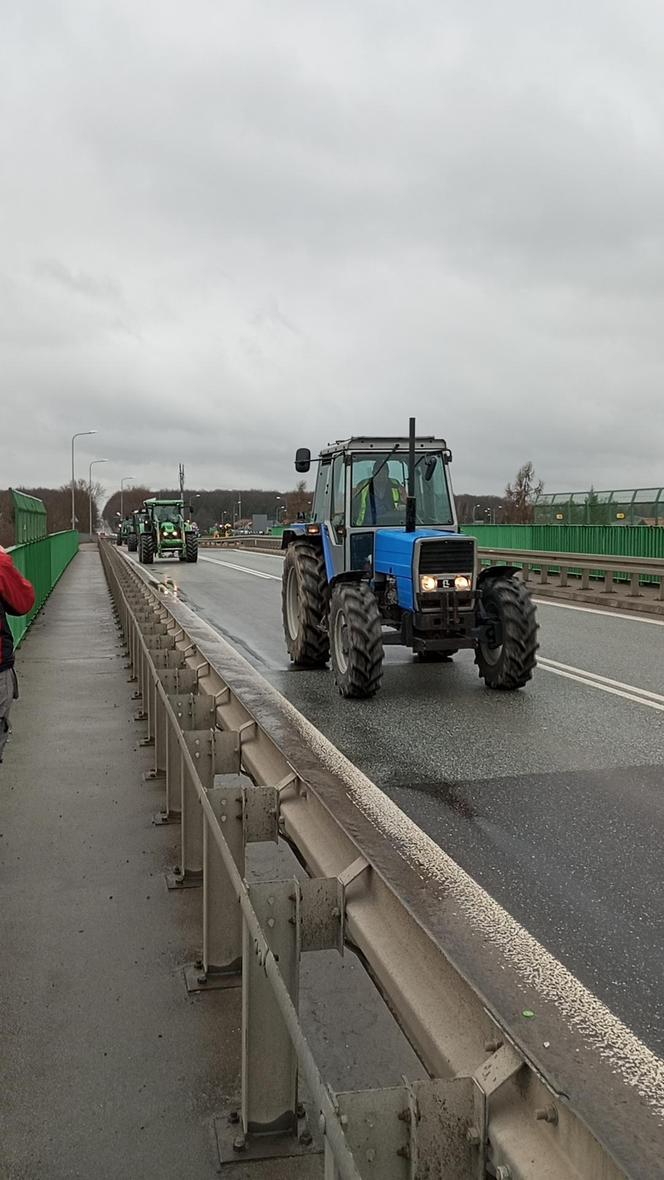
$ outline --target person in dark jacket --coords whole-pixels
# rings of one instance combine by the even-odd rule
[[[22,576],[15,566],[10,555],[0,545],[0,762],[1,762],[9,730],[9,714],[12,701],[18,697],[18,688],[16,675],[14,669],[14,648],[13,637],[8,624],[7,615],[20,616],[26,614],[32,609],[35,599],[34,589],[29,581]]]

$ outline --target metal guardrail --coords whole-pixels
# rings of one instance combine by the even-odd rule
[[[478,547],[478,553],[482,564],[493,564],[497,562],[522,566],[524,580],[529,581],[534,573],[539,573],[539,585],[547,584],[549,574],[555,571],[560,573],[559,587],[568,587],[570,576],[579,581],[581,590],[589,590],[591,576],[595,581],[603,578],[603,590],[608,594],[615,592],[614,575],[622,575],[629,578],[629,597],[641,597],[640,588],[645,579],[659,585],[658,600],[664,602],[664,560],[615,555],[609,556],[563,552],[543,552],[527,550],[488,548]],[[281,550],[281,538],[255,536],[218,539],[202,537],[199,543],[202,547],[241,548],[274,552]]]
[[[242,1104],[238,1124],[217,1123],[220,1161],[273,1154],[294,1154],[311,1141],[298,1122],[298,1066],[313,1100],[312,1123],[324,1141],[326,1180],[485,1180],[487,1174],[501,1180],[613,1180],[624,1175],[643,1180],[660,1175],[664,1089],[662,1063],[352,766],[206,623],[110,543],[99,546],[147,727],[146,744],[154,743],[154,777],[164,777],[164,806],[159,821],[180,821],[181,863],[169,878],[172,888],[201,887],[202,958],[187,971],[188,987],[201,990],[242,979]],[[377,1090],[336,1094],[324,1083],[297,1016],[300,955],[314,949],[356,950],[426,1068],[428,1079]],[[248,842],[288,840],[310,878],[247,885],[243,865]]]
[[[570,575],[580,581],[581,590],[590,590],[590,578],[603,580],[602,591],[607,594],[616,593],[614,575],[626,575],[629,579],[629,597],[640,597],[642,580],[659,581],[657,599],[664,602],[664,560],[614,556],[609,557],[591,554],[575,554],[555,552],[539,552],[523,550],[481,548],[479,554],[482,564],[512,564],[521,566],[524,581],[528,582],[536,571],[539,575],[539,585],[546,585],[550,574],[554,571],[559,574],[559,586],[568,587]]]

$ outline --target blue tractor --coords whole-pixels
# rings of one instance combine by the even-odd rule
[[[283,626],[291,661],[299,667],[323,667],[331,660],[338,689],[343,697],[367,698],[377,693],[382,680],[384,645],[406,645],[423,661],[446,660],[463,648],[473,649],[480,676],[490,689],[513,690],[523,687],[533,674],[538,644],[535,608],[528,591],[512,566],[479,567],[475,538],[459,532],[449,472],[452,455],[443,438],[416,437],[413,418],[408,438],[355,437],[321,449],[311,519],[289,525],[282,536],[285,553],[282,589]],[[299,448],[294,466],[300,474],[311,470],[311,451]]]

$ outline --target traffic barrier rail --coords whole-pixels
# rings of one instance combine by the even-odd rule
[[[70,530],[48,535],[40,539],[13,546],[8,550],[17,568],[33,585],[35,592],[35,604],[29,615],[19,617],[7,616],[16,647],[18,646],[33,620],[43,606],[65,569],[78,551],[79,545],[79,534]]]
[[[265,1157],[278,1149],[292,1155],[311,1138],[298,1130],[298,1065],[312,1099],[311,1122],[323,1138],[326,1180],[426,1180],[485,1180],[486,1175],[526,1180],[654,1178],[660,1171],[664,1102],[663,1064],[328,742],[214,630],[179,600],[173,590],[103,541],[101,554],[147,726],[146,744],[154,746],[152,777],[163,778],[164,803],[159,822],[180,821],[180,864],[170,877],[171,887],[201,886],[201,959],[187,970],[188,987],[201,990],[242,977],[242,1101],[237,1124],[216,1123],[220,1161]],[[337,1094],[323,1081],[297,1015],[299,957],[312,949],[356,951],[430,1075],[427,1079],[384,1089]],[[293,848],[310,877],[249,885],[243,877],[246,844],[283,839]]]
[[[579,580],[581,590],[590,589],[590,579],[604,582],[603,591],[608,594],[615,592],[615,578],[630,581],[629,597],[639,597],[641,585],[654,585],[658,587],[657,599],[664,602],[664,559],[639,558],[631,556],[532,551],[527,549],[489,548],[480,546],[477,551],[482,564],[504,563],[522,567],[525,581],[529,581],[534,573],[539,573],[539,585],[547,585],[549,573],[560,573],[560,587],[567,587],[570,577]],[[256,537],[202,538],[199,543],[203,547],[239,548],[272,552],[281,551],[282,538]]]

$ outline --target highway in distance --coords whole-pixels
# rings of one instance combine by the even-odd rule
[[[664,1057],[664,890],[661,853],[664,824],[664,620],[538,601],[540,664],[526,689],[510,694],[491,692],[480,683],[472,652],[461,652],[446,664],[419,664],[407,649],[387,647],[382,690],[372,701],[345,701],[337,694],[331,670],[296,670],[289,665],[281,625],[281,556],[243,551],[200,550],[198,565],[158,560],[149,570],[158,579],[173,577],[183,600],[228,639],[268,680],[656,1053]]]

